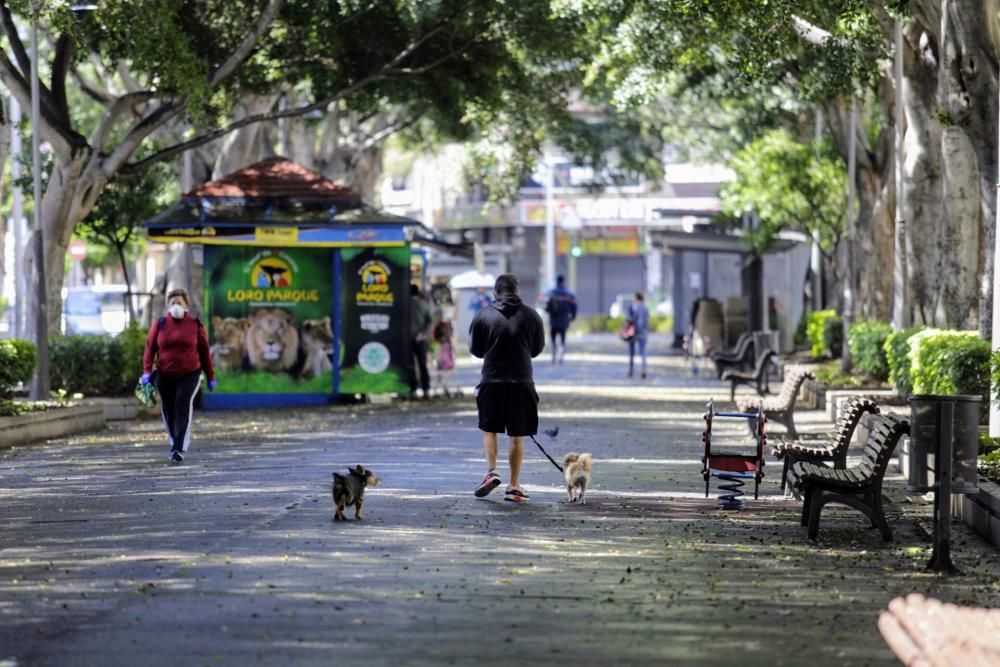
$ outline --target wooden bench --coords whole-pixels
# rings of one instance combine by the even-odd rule
[[[865,442],[860,464],[849,468],[837,469],[809,461],[799,461],[791,466],[790,471],[794,486],[801,492],[804,499],[800,524],[808,526],[808,538],[815,540],[818,534],[821,510],[827,503],[835,502],[853,507],[868,516],[874,527],[879,527],[884,541],[891,541],[892,533],[884,515],[882,504],[882,483],[889,462],[897,444],[902,437],[909,434],[909,421],[897,415],[880,415],[871,416],[869,433]]]
[[[728,370],[743,370],[754,362],[753,336],[751,332],[743,332],[738,338],[733,348],[724,351],[714,350],[710,351],[709,356],[716,366],[717,376],[721,378],[722,374]]]
[[[769,421],[775,421],[785,426],[788,432],[788,437],[797,438],[797,432],[794,423],[794,413],[797,397],[802,384],[806,379],[814,378],[813,373],[807,369],[795,366],[789,366],[786,370],[782,386],[777,396],[763,399],[763,411]],[[760,399],[751,397],[736,400],[739,413],[755,411]],[[751,425],[751,436],[754,432],[753,424]]]
[[[776,354],[771,350],[766,350],[757,361],[754,369],[752,373],[748,373],[735,370],[728,370],[722,373],[721,380],[731,382],[731,392],[730,401],[734,400],[735,392],[736,387],[741,384],[754,385],[758,396],[764,396],[770,388],[767,385],[767,374],[768,366],[773,360]]]
[[[904,598],[898,597],[893,599],[879,617],[878,627],[885,641],[903,664],[909,667],[958,667],[1000,665],[1000,609],[960,606],[925,597],[918,593],[911,593]]]
[[[833,439],[828,442],[813,444],[806,444],[796,440],[788,440],[777,443],[772,450],[773,456],[783,459],[783,467],[780,485],[781,491],[785,491],[787,479],[791,465],[798,461],[811,461],[817,463],[831,462],[836,470],[846,468],[847,453],[855,431],[865,414],[879,414],[879,407],[875,400],[862,396],[854,396],[849,399],[844,406],[835,428]]]

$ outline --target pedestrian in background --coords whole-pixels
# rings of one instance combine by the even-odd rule
[[[575,318],[577,314],[577,308],[575,296],[565,285],[565,279],[561,274],[557,279],[557,286],[549,292],[548,298],[545,309],[549,316],[550,333],[552,344],[552,364],[561,363],[565,355],[566,345],[566,334],[570,324]]]
[[[411,343],[416,362],[410,377],[410,398],[416,397],[417,387],[421,387],[423,400],[429,398],[430,380],[428,368],[429,339],[433,322],[430,305],[424,297],[417,285],[411,283],[411,314],[410,327]]]
[[[643,292],[636,292],[634,301],[629,304],[626,315],[626,323],[632,325],[634,334],[628,339],[629,353],[629,365],[628,378],[634,377],[634,359],[637,346],[641,359],[641,376],[644,380],[647,376],[647,342],[649,331],[649,312],[644,300]]]
[[[486,294],[486,288],[480,287],[476,290],[476,294],[471,297],[468,308],[475,314],[484,309],[489,307],[491,301],[490,297]]]
[[[173,289],[167,296],[167,313],[154,322],[148,334],[143,359],[143,374],[139,380],[143,385],[154,382],[161,401],[161,411],[170,446],[169,459],[175,463],[180,463],[189,447],[194,399],[199,389],[202,371],[206,374],[209,391],[213,391],[216,385],[206,329],[200,321],[189,314],[190,300],[186,289]]]
[[[496,471],[499,434],[506,432],[509,438],[509,461],[510,479],[505,494],[505,501],[521,502],[529,498],[520,485],[519,478],[524,450],[524,437],[536,435],[538,424],[538,397],[533,380],[532,359],[543,351],[545,338],[543,322],[534,309],[524,304],[518,294],[518,280],[513,274],[502,274],[496,280],[492,305],[476,315],[470,327],[469,348],[472,355],[484,360],[476,397],[480,430],[484,431],[483,442],[488,471],[474,493],[478,497],[484,497],[503,482]]]

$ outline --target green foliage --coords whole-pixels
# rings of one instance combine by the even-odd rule
[[[843,199],[846,188],[846,173],[841,162],[832,155],[827,144],[821,149],[798,141],[786,130],[773,130],[756,139],[739,151],[729,163],[737,178],[724,186],[721,192],[723,212],[735,219],[746,213],[754,213],[760,222],[746,233],[746,240],[757,254],[766,253],[782,230],[795,230],[819,234],[820,244],[825,253],[833,250],[843,230]]]
[[[78,393],[91,396],[122,396],[131,394],[137,379],[142,373],[142,360],[145,344],[145,332],[136,326],[131,326],[116,336],[65,336],[52,339],[49,344],[50,358],[50,382],[53,389],[72,394]]]
[[[175,188],[171,187],[176,180],[164,164],[156,164],[137,174],[120,174],[106,186],[93,209],[77,227],[77,235],[88,244],[88,256],[85,261],[85,266],[105,266],[113,261],[119,263],[124,273],[128,276],[128,263],[134,261],[141,239],[135,232],[143,222],[165,208],[176,196]]]
[[[978,463],[978,471],[980,475],[995,483],[1000,483],[1000,449],[995,449],[980,457]]]
[[[915,327],[889,334],[884,345],[886,360],[889,370],[889,380],[900,394],[907,395],[914,393],[911,374],[911,363],[909,357],[909,341],[911,337],[923,330],[923,327]]]
[[[807,333],[808,319],[809,312],[803,312],[802,316],[801,316],[795,331],[793,341],[796,347],[804,345],[809,341]]]
[[[848,345],[854,365],[862,372],[878,380],[887,380],[889,373],[889,368],[884,347],[886,339],[892,332],[891,326],[886,323],[875,321],[860,321],[851,326],[848,339]]]
[[[852,389],[861,387],[865,384],[862,378],[853,374],[845,373],[841,369],[839,361],[831,361],[818,366],[814,369],[814,373],[818,382],[831,389]]]
[[[806,335],[811,347],[811,354],[816,358],[827,356],[839,356],[842,337],[838,340],[835,333],[832,329],[836,327],[836,324],[831,324],[831,331],[827,333],[827,322],[840,322],[842,331],[842,321],[834,309],[819,311],[815,311],[807,314]],[[836,345],[836,350],[831,349],[831,344]]]
[[[130,387],[143,374],[143,362],[147,332],[134,322],[130,326],[121,332],[117,337],[121,346],[121,375],[123,386]]]
[[[37,351],[35,346],[28,341],[17,339],[0,339],[0,398],[10,398],[17,385],[22,383],[26,384],[32,379],[37,362]]]
[[[987,413],[990,397],[990,381],[991,347],[990,342],[981,339],[976,331],[926,329],[912,336],[909,342],[909,355],[914,394],[937,394],[946,395],[955,394],[978,395],[983,397],[983,412]]]
[[[837,359],[841,356],[843,347],[843,334],[844,328],[843,319],[838,315],[826,319],[823,323],[823,343],[830,356]]]

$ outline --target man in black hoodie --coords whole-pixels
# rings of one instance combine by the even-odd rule
[[[498,434],[506,432],[510,441],[509,463],[510,467],[510,480],[505,493],[505,500],[520,502],[528,498],[518,481],[524,450],[524,436],[536,434],[538,425],[537,398],[533,380],[532,359],[542,352],[545,342],[543,323],[538,314],[519,298],[517,277],[511,274],[502,274],[495,280],[494,301],[476,314],[470,327],[469,349],[474,356],[484,359],[481,379],[477,393],[479,427],[484,433],[483,439],[488,471],[475,493],[476,497],[484,497],[502,483],[496,469],[498,450]]]

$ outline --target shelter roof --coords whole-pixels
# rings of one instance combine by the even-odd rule
[[[253,164],[216,180],[207,182],[184,194],[184,198],[219,198],[310,199],[354,200],[360,204],[360,194],[285,157],[273,156]]]

